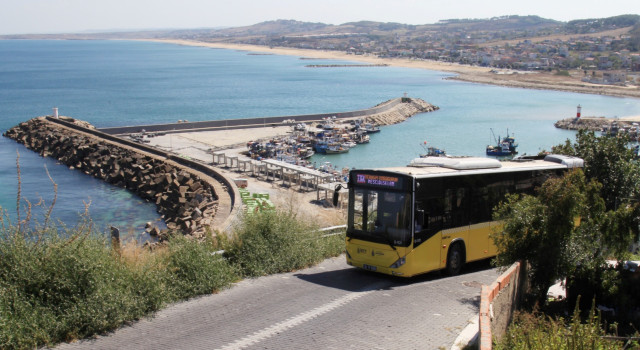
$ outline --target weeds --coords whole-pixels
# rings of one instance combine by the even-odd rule
[[[211,255],[215,248],[210,238],[201,244],[181,235],[176,235],[171,238],[166,257],[166,273],[164,277],[173,295],[173,299],[178,300],[188,298],[197,295],[213,293],[225,287],[239,279],[236,267],[230,264],[220,255]]]
[[[203,243],[174,232],[168,242],[153,251],[130,242],[116,252],[104,236],[96,232],[86,210],[80,222],[73,228],[57,227],[50,222],[51,206],[45,216],[44,226],[30,222],[33,207],[18,188],[18,223],[13,225],[7,215],[0,213],[0,349],[26,349],[89,337],[112,330],[125,323],[148,315],[171,303],[204,294],[213,293],[227,287],[242,276],[257,276],[303,268],[319,262],[325,257],[340,255],[344,246],[344,235],[322,237],[312,220],[300,218],[293,210],[261,213],[244,219],[230,239],[220,235],[217,242],[210,236]],[[226,258],[211,253],[222,248],[227,249]],[[21,218],[20,205],[27,202],[27,212]],[[57,192],[56,183],[49,177]]]
[[[344,250],[344,236],[335,236],[323,238],[316,224],[309,220],[300,220],[294,211],[273,211],[245,217],[235,229],[235,233],[230,242],[222,245],[226,250],[226,257],[240,268],[244,276],[252,277],[291,271],[307,267],[318,262],[327,257],[339,255]]]
[[[624,342],[607,338],[599,315],[593,305],[584,323],[582,320],[579,308],[577,306],[570,320],[566,320],[562,318],[552,318],[543,314],[531,313],[519,313],[503,338],[494,347],[498,350],[514,349],[541,350],[545,349],[554,350],[564,350],[591,349],[596,350],[621,349],[625,346]]]
[[[29,348],[87,337],[113,329],[127,321],[138,319],[161,308],[166,304],[199,295],[213,293],[227,286],[238,278],[233,267],[221,258],[212,258],[210,246],[177,235],[163,248],[156,252],[117,255],[110,247],[105,239],[80,231],[73,231],[62,234],[51,229],[37,241],[18,235],[3,235],[0,245],[0,349]]]

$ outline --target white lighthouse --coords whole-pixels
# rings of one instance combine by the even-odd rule
[[[59,118],[58,113],[58,109],[57,107],[53,107],[53,117],[57,119]]]

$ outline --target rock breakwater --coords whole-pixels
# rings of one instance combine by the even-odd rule
[[[432,112],[438,110],[439,107],[431,104],[419,98],[402,98],[401,103],[397,103],[397,99],[386,101],[374,107],[381,107],[387,104],[395,103],[394,107],[380,113],[371,114],[366,116],[366,121],[380,126],[396,124],[404,121],[410,117],[420,113]]]
[[[580,118],[568,118],[560,120],[553,124],[557,128],[568,130],[578,130],[601,131],[605,127],[609,126],[612,122],[612,120],[602,117],[584,117]]]
[[[125,188],[133,192],[141,198],[155,203],[169,230],[177,230],[198,238],[204,237],[207,229],[211,226],[218,207],[218,196],[209,180],[205,181],[202,177],[171,161],[127,147],[115,144],[91,135],[82,133],[51,122],[42,117],[37,117],[5,131],[5,136],[25,145],[29,149],[37,152],[44,157],[51,157],[68,166],[117,186]],[[153,228],[151,233],[158,235],[161,241],[167,237],[168,231]],[[75,122],[70,117],[68,121]]]
[[[553,125],[558,128],[569,130],[578,130],[585,129],[591,131],[605,131],[617,129],[627,129],[631,131],[637,131],[637,126],[640,122],[640,118],[636,117],[610,118],[602,117],[583,117],[579,118],[568,118],[558,121]]]

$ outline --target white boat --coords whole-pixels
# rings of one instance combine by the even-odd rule
[[[338,154],[345,153],[349,152],[349,148],[342,147],[342,145],[338,144],[331,144],[333,145],[329,145],[326,150],[326,154]]]
[[[370,141],[370,136],[365,133],[366,134],[361,134],[357,137],[356,142],[356,143],[361,144],[369,143]]]

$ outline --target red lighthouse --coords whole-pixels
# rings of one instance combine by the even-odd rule
[[[581,107],[579,104],[577,107],[577,113],[576,118],[580,118],[581,116]]]

